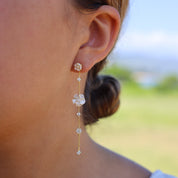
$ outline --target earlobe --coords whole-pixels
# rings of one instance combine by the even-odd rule
[[[86,28],[88,33],[88,38],[86,43],[85,44],[81,44],[81,46],[79,49],[75,59],[73,63],[74,64],[78,62],[82,64],[83,68],[81,72],[88,72],[94,65],[102,60],[106,57],[113,47],[116,41],[119,32],[120,24],[120,19],[119,12],[114,7],[106,5],[104,5],[94,12],[88,15],[87,15],[86,19],[90,20],[90,22]]]

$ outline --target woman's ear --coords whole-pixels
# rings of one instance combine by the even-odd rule
[[[87,72],[97,63],[104,59],[112,49],[117,39],[120,27],[120,16],[118,10],[113,7],[108,5],[104,5],[100,7],[100,8],[93,12],[86,15],[86,13],[83,18],[89,22],[84,24],[86,24],[85,28],[85,32],[80,35],[85,35],[86,39],[86,43],[82,44],[81,45],[74,60],[72,68],[72,71],[74,71],[73,68],[74,64],[78,62],[82,64],[83,67],[81,72]]]

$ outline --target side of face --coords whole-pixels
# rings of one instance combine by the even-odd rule
[[[69,30],[69,24],[67,23],[66,4],[66,0],[50,0],[52,1],[44,0],[32,0],[28,1],[22,0],[1,0],[0,3],[0,125],[15,122],[19,119],[24,117],[28,113],[33,113],[37,115],[39,110],[44,110],[47,108],[47,104],[61,91],[64,86],[69,85],[67,81],[70,75],[71,60],[65,60],[74,58],[73,47],[73,38]],[[8,123],[8,118],[11,119]]]
[[[22,0],[1,0],[0,5],[0,92],[0,132],[9,125],[19,125],[16,123],[23,125],[31,122],[31,118],[35,118],[35,122],[39,118],[44,118],[50,105],[55,102],[63,101],[61,107],[71,103],[71,99],[74,91],[73,87],[76,81],[77,72],[75,76],[72,67],[77,62],[82,64],[83,81],[86,79],[87,73],[94,65],[104,59],[108,54],[114,45],[120,28],[120,17],[118,11],[114,8],[110,6],[102,6],[92,13],[82,14],[72,5],[72,1],[60,0],[32,0],[28,1]],[[83,82],[83,88],[85,83]]]

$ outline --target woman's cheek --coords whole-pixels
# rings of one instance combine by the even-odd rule
[[[67,68],[68,67],[62,68],[61,59],[64,66],[67,61],[63,59],[67,59],[65,48],[66,48],[65,41],[66,36],[63,27],[60,23],[60,18],[58,24],[54,21],[52,21],[46,8],[42,6],[35,6],[30,8],[32,4],[26,4],[22,2],[28,2],[26,1],[18,0],[12,2],[15,2],[23,3],[22,4],[11,6],[6,3],[3,13],[2,17],[0,14],[0,87],[0,120],[5,112],[12,108],[14,114],[20,113],[24,110],[28,111],[28,108],[43,107],[43,104],[48,102],[46,100],[51,97],[57,89],[56,84],[62,84],[62,75]],[[10,2],[10,0],[6,0],[6,2]],[[3,1],[0,1],[1,5]],[[35,2],[33,1],[28,1],[29,2]]]

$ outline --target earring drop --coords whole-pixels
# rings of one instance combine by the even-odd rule
[[[86,102],[85,99],[84,95],[80,93],[80,84],[81,80],[80,76],[80,72],[82,69],[82,64],[78,63],[77,62],[74,66],[74,69],[79,72],[79,75],[77,79],[79,85],[78,86],[79,90],[78,94],[76,94],[74,95],[74,99],[72,101],[74,105],[75,103],[78,108],[78,112],[76,113],[78,120],[78,129],[77,127],[76,132],[78,136],[78,149],[76,153],[78,154],[76,155],[80,155],[81,154],[80,145],[80,136],[82,132],[82,130],[80,126],[80,118],[81,114],[80,107]]]

